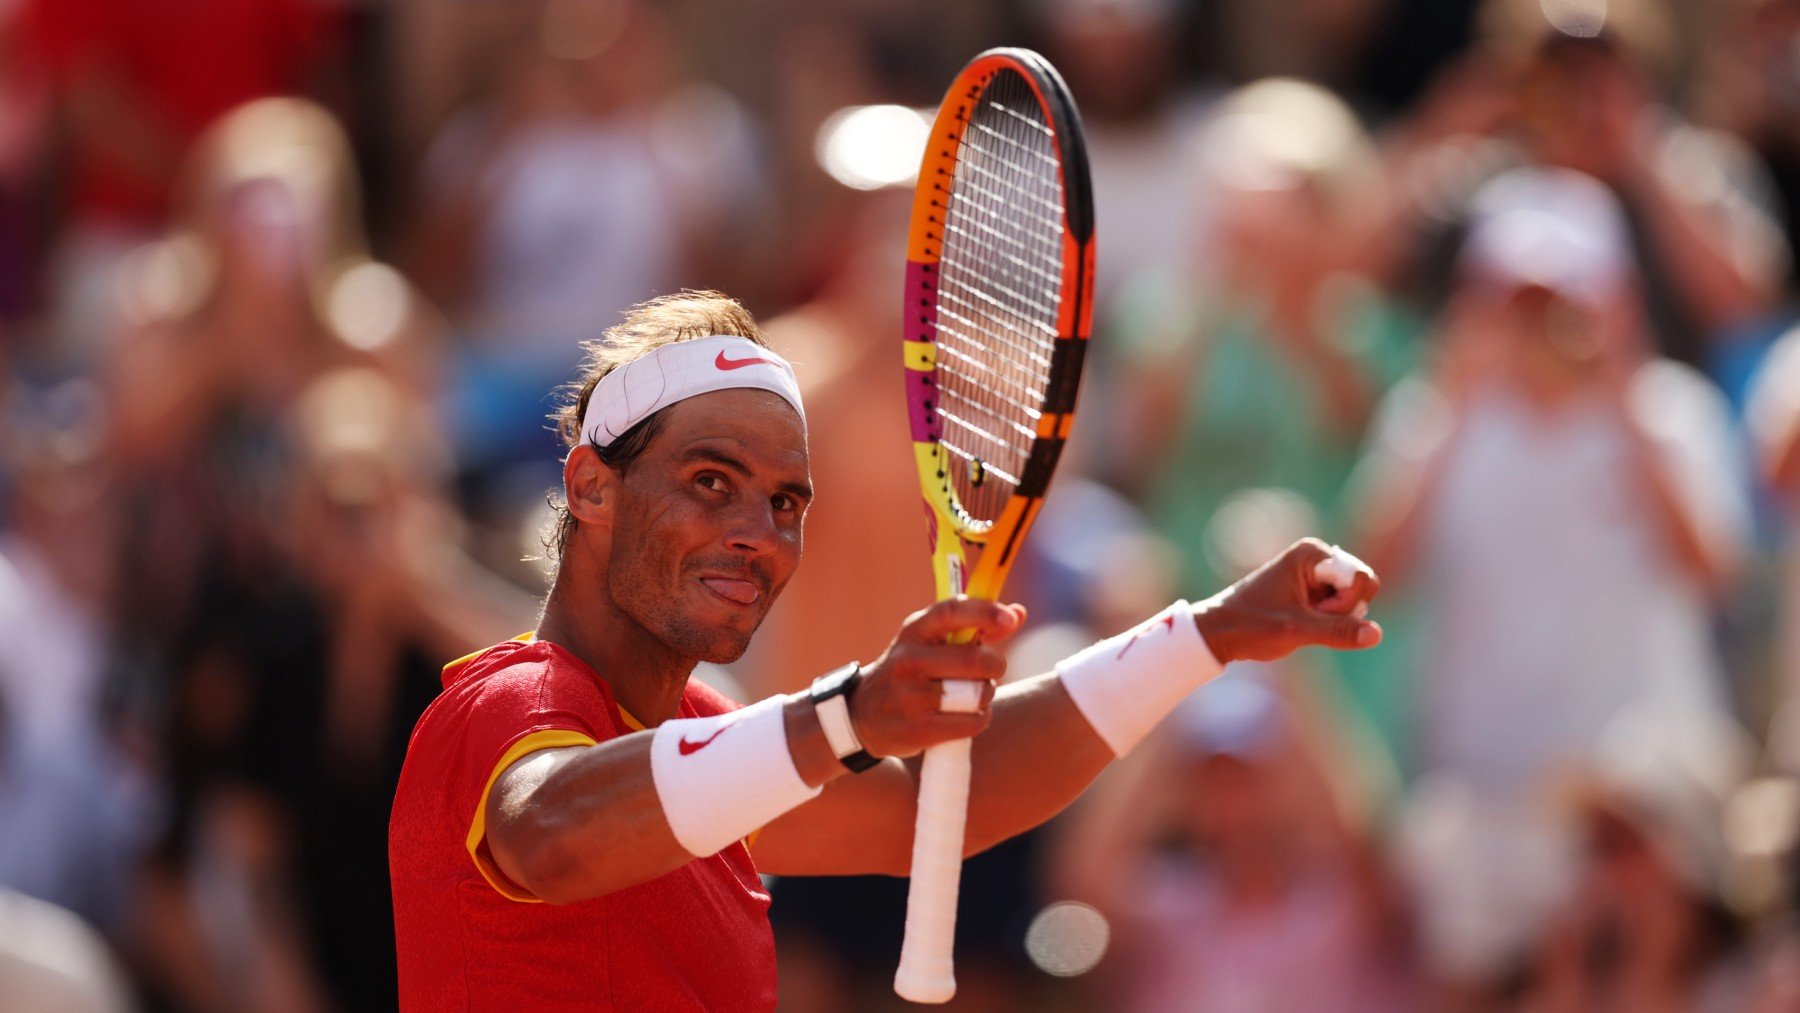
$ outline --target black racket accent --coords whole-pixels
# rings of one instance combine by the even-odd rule
[[[1082,123],[1070,91],[1058,71],[1042,56],[1028,49],[1003,50],[1031,69],[1041,79],[1040,91],[1046,96],[1051,125],[1058,140],[1059,156],[1064,175],[1064,196],[1068,229],[1075,239],[1085,245],[1092,239],[1095,220],[1089,162]],[[1078,288],[1078,298],[1086,298],[1087,287]]]
[[[1051,382],[1046,392],[1045,411],[1062,414],[1074,411],[1082,368],[1084,364],[1087,347],[1087,338],[1058,338],[1053,353],[1051,372]]]

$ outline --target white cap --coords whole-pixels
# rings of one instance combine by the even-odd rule
[[[1635,273],[1629,230],[1619,200],[1603,183],[1585,174],[1561,168],[1531,167],[1508,171],[1483,186],[1475,195],[1467,238],[1460,257],[1460,272],[1466,277],[1510,287],[1542,286],[1579,302],[1597,306],[1613,298]]]

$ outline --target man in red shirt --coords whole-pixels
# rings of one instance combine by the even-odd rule
[[[822,677],[810,692],[739,707],[688,677],[697,661],[735,661],[800,561],[802,520],[811,495],[804,416],[790,366],[764,344],[750,315],[722,295],[687,293],[642,305],[590,349],[589,376],[561,421],[571,449],[564,466],[564,505],[554,541],[559,566],[537,631],[449,665],[443,691],[414,729],[389,828],[402,1009],[772,1010],[776,1001],[774,947],[759,875],[908,873],[920,751],[938,742],[975,736],[966,848],[972,854],[1047,820],[1227,660],[1277,658],[1304,644],[1372,647],[1381,631],[1363,615],[1378,582],[1355,558],[1309,539],[1206,603],[1178,602],[1132,631],[1079,652],[1046,675],[994,689],[1006,666],[1000,648],[1025,619],[1021,607],[958,598],[910,616],[881,658]],[[977,629],[977,643],[948,645],[949,634]],[[961,687],[970,709],[951,709]]]

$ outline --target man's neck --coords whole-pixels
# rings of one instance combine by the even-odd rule
[[[537,639],[557,644],[588,665],[605,681],[618,705],[634,719],[651,728],[677,715],[682,694],[696,661],[673,653],[598,592],[572,591],[560,574],[550,592],[536,632]]]

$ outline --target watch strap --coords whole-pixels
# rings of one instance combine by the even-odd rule
[[[880,761],[865,750],[856,735],[849,713],[848,704],[860,676],[860,666],[853,662],[820,677],[812,685],[810,695],[824,734],[835,756],[850,770],[859,773],[876,765]]]

